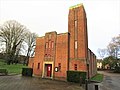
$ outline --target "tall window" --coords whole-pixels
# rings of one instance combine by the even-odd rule
[[[75,27],[74,25],[75,29],[75,40],[77,40],[77,31],[78,33],[77,29],[78,25],[77,24],[77,20],[75,20]]]
[[[75,49],[77,49],[77,41],[75,41]]]
[[[38,63],[37,69],[40,69],[40,63]]]
[[[32,63],[32,68],[34,68],[34,63]]]
[[[61,70],[61,63],[58,63],[58,68],[60,72]]]
[[[77,33],[78,25],[78,21],[77,20],[78,16],[77,13],[78,15],[78,10],[76,8],[74,11],[74,22],[75,34],[75,40],[77,40]]]
[[[54,46],[54,42],[52,40],[51,45],[52,50]]]
[[[74,13],[75,17],[74,15],[75,19],[76,20],[77,20],[77,16],[78,12],[77,9],[75,9]]]
[[[75,28],[74,32],[75,36],[75,58],[77,58],[77,46],[78,42],[77,44],[78,36],[78,29],[77,31],[78,27],[77,22],[78,24],[77,20],[73,21],[75,22]]]
[[[49,41],[49,48],[51,48],[51,41]]]
[[[46,44],[45,49],[46,47],[45,58],[47,56],[48,50],[48,42],[46,42]]]
[[[75,20],[75,28],[77,28],[77,20]]]
[[[74,70],[77,70],[77,64],[74,64]]]
[[[46,50],[48,47],[48,42],[46,42]]]

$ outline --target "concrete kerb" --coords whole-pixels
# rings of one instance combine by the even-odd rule
[[[87,90],[99,90],[100,87],[102,82],[93,80],[90,80],[88,84],[88,88],[90,89]]]

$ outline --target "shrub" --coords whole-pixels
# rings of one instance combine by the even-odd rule
[[[114,72],[116,73],[120,73],[120,67],[116,66]]]
[[[86,72],[76,71],[67,71],[67,81],[72,82],[79,83],[80,81],[80,76],[82,79],[81,78],[83,84],[84,83],[85,83],[86,76]]]
[[[7,75],[8,73],[7,69],[0,69],[1,76],[2,75]]]
[[[32,78],[33,70],[32,68],[31,68],[22,68],[22,76],[31,76]]]

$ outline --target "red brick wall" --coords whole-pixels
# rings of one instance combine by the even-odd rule
[[[41,38],[37,38],[36,41],[35,55],[34,60],[34,69],[33,70],[35,75],[40,75],[41,77],[43,69],[44,53],[44,46],[45,48],[44,40],[45,42],[44,37],[39,37]],[[40,69],[37,69],[38,65],[39,62],[40,64]]]
[[[91,69],[91,64],[92,66],[91,59],[91,51],[92,50],[88,49],[88,57],[89,69],[89,77],[90,79],[92,74]]]
[[[84,7],[83,6],[79,6],[81,7],[71,9],[69,10],[68,23],[68,30],[70,34],[70,58],[75,58],[75,48],[74,50],[75,46],[75,43],[74,45],[75,41],[75,10],[77,10],[76,14],[77,12],[77,23],[78,21],[77,26],[77,30],[78,34],[77,32],[78,36],[77,34],[78,38],[77,36],[78,41],[77,39],[78,43],[78,48],[77,52],[78,54],[78,58],[87,58],[88,48],[87,32],[87,26],[86,15],[84,9]]]
[[[68,33],[63,33],[65,34],[61,34],[57,35],[56,48],[56,54],[55,63],[55,67],[58,67],[58,63],[61,63],[61,70],[57,72],[55,72],[55,77],[66,77],[66,72],[68,69]]]
[[[88,39],[87,34],[87,27],[86,23],[87,25],[86,19],[86,15],[84,9],[84,7],[82,6],[77,9],[79,9],[78,12],[78,42],[79,40],[78,45],[78,57],[81,58],[87,58],[88,54],[88,42],[87,37]]]
[[[94,63],[93,76],[96,75],[97,71],[97,61],[95,53],[94,56],[94,62],[92,63]]]
[[[94,53],[89,49],[88,52],[88,56],[89,54],[88,58],[89,68],[89,76],[90,78],[94,76],[97,72],[97,66],[95,65],[97,65],[96,61],[96,57]]]
[[[70,60],[69,64],[70,62],[69,66],[70,64],[69,70],[75,70],[74,67],[75,69],[74,65],[77,64],[77,71],[85,71],[86,73],[86,64],[85,60]]]
[[[54,56],[55,57],[56,43],[55,45],[56,41],[57,33],[55,32],[49,32],[45,34],[45,61],[54,61],[55,60]]]
[[[74,58],[75,55],[74,50],[74,46],[75,48],[74,43],[74,10],[71,10],[70,8],[68,18],[68,31],[70,34],[70,51],[69,49],[70,53],[70,58]]]
[[[76,8],[73,8],[69,10],[68,23],[68,30],[70,34],[70,51],[69,49],[70,53],[70,60],[69,67],[70,65],[70,70],[74,70],[74,69],[73,65],[76,64],[78,65],[78,70],[81,71],[86,71],[86,62],[88,55],[88,46],[87,33],[87,29],[86,16],[85,11],[83,5],[80,6]],[[75,19],[77,22],[77,33],[76,35],[75,26]],[[79,42],[77,44],[77,49],[75,49],[75,41]],[[75,38],[76,36],[77,34],[77,38]],[[76,54],[78,55],[75,55]]]
[[[34,62],[34,74],[42,76],[43,70],[43,62],[46,61],[50,62],[49,61],[53,62],[54,67],[53,70],[56,67],[58,67],[58,63],[61,63],[61,70],[57,72],[53,72],[53,76],[54,78],[58,78],[61,77],[66,78],[66,71],[69,70],[75,70],[75,65],[77,65],[77,71],[86,71],[87,73],[87,62],[86,62],[88,59],[89,69],[89,74],[91,78],[96,72],[96,58],[94,54],[91,50],[88,50],[88,44],[87,27],[87,23],[86,14],[83,5],[78,6],[80,7],[75,7],[71,9],[69,9],[68,22],[68,33],[60,34],[55,33],[57,32],[50,32],[45,34],[45,37],[41,37],[36,39],[36,43],[35,54],[34,61],[29,62],[29,64],[30,68],[33,64]],[[48,47],[49,47],[49,43],[50,44],[50,48],[48,48],[46,50],[46,43],[48,43]],[[77,40],[77,50],[75,47],[75,43]],[[39,62],[40,64],[40,69],[37,69],[38,65]],[[53,42],[53,48],[51,48],[52,47],[52,43],[50,42]],[[77,24],[76,24],[75,23],[75,19],[77,22]],[[89,60],[88,58],[89,55]],[[75,24],[76,26],[75,28]]]

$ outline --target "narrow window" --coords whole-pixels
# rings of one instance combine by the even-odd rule
[[[77,40],[77,39],[78,34],[77,36],[78,29],[77,31],[78,27],[78,19],[77,21],[78,17],[78,9],[74,9],[74,28],[75,40]]]
[[[51,43],[52,50],[54,46],[53,40]]]
[[[61,63],[58,63],[58,68],[60,72],[61,70]]]
[[[75,41],[75,49],[77,49],[77,41]]]
[[[74,64],[74,70],[77,70],[77,64]]]
[[[45,57],[47,57],[47,53],[46,52]]]
[[[51,46],[51,41],[49,41],[49,49]]]
[[[78,12],[77,9],[75,9],[74,14],[74,22],[75,34],[75,40],[77,40],[77,35],[78,37],[77,33],[78,25],[77,16]]]
[[[75,29],[77,29],[77,20],[75,20]]]
[[[34,68],[34,63],[32,63],[32,68]]]
[[[75,27],[74,25],[75,29],[75,40],[77,40],[77,29],[78,25],[77,24],[77,20],[75,20]]]
[[[46,42],[46,50],[48,47],[48,42]]]
[[[76,21],[77,19],[78,10],[76,8],[74,11],[74,17]]]
[[[38,65],[37,69],[40,69],[40,63],[38,63]]]

